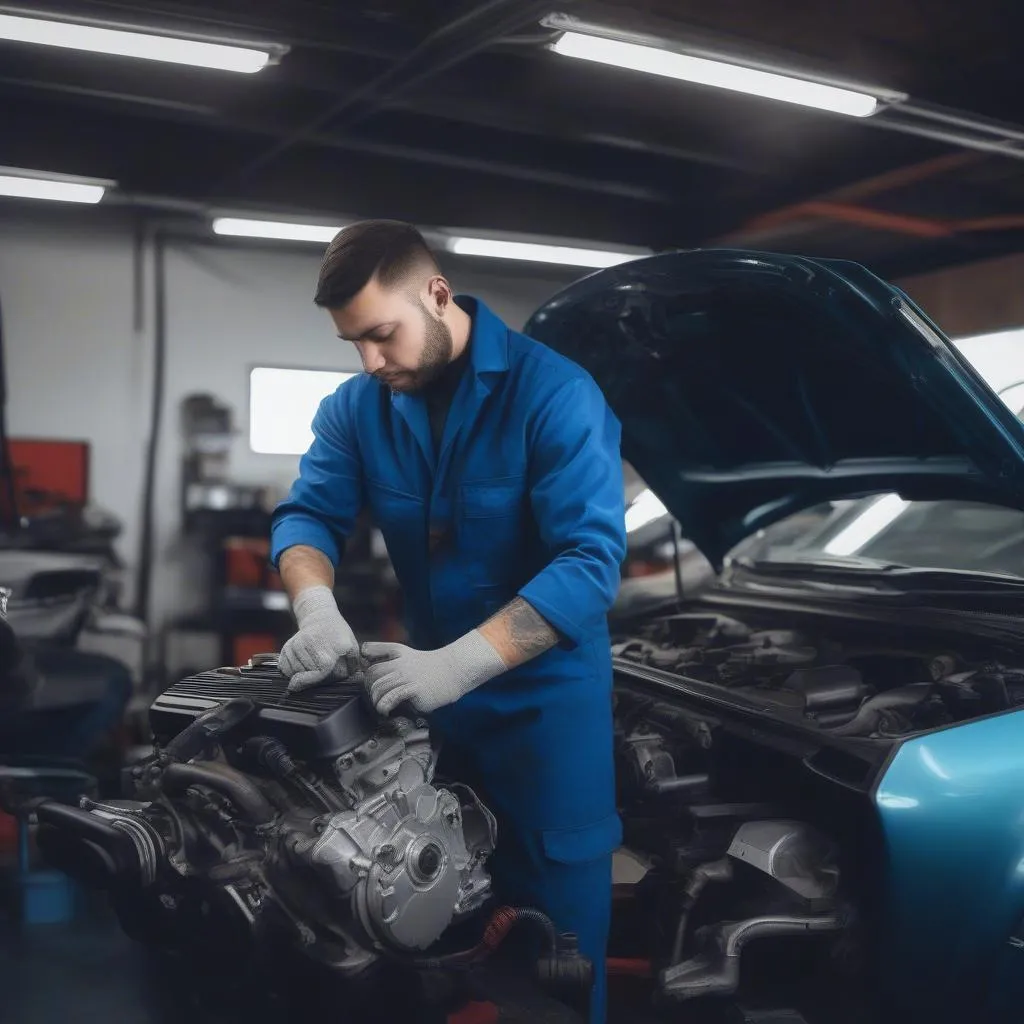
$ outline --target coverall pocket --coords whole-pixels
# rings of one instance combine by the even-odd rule
[[[542,831],[542,843],[545,856],[548,860],[563,864],[582,864],[608,856],[622,843],[622,824],[617,812],[606,817],[588,825],[564,828],[546,829]]]
[[[525,498],[525,476],[513,476],[479,481],[463,484],[461,488],[462,515],[467,519],[494,518],[519,515]]]

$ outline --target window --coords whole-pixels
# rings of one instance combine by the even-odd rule
[[[311,424],[320,402],[343,382],[356,374],[345,372],[267,367],[255,367],[250,374],[250,447],[255,453],[296,455],[305,453],[313,439]]]

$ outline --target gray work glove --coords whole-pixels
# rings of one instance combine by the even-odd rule
[[[299,630],[283,647],[278,660],[280,671],[290,679],[288,692],[298,692],[330,678],[346,678],[360,668],[359,645],[354,633],[340,612],[331,588],[320,584],[301,591],[294,600],[293,607]]]
[[[474,630],[443,648],[431,651],[419,651],[400,644],[367,642],[362,645],[362,654],[367,661],[373,662],[366,671],[371,701],[380,714],[387,715],[400,704],[407,701],[419,712],[428,713],[453,702],[483,683],[506,671],[507,667],[495,649],[478,630]]]

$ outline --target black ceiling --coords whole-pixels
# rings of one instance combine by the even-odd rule
[[[907,92],[915,99],[1001,120],[1017,118],[1024,6],[1017,1],[849,0],[644,0],[627,5],[521,0],[323,0],[212,0],[181,3],[170,0],[56,0],[20,5],[25,10],[288,45],[282,62],[255,75],[238,75],[0,42],[0,164],[115,178],[123,194],[144,205],[183,199],[200,207],[406,218],[424,225],[526,232],[662,248],[726,242],[860,259],[889,274],[1024,248],[1024,160],[972,151],[859,121],[561,58],[546,49],[541,17],[562,9],[594,21],[714,43],[718,48]]]

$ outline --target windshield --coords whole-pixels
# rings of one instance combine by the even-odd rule
[[[1006,574],[1024,578],[1024,512],[1000,507],[960,501],[906,502],[893,493],[859,500],[822,506],[802,516],[808,527],[801,532],[792,520],[785,520],[743,543],[732,555],[753,561],[823,561],[861,559],[920,568]]]

